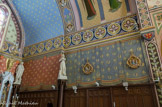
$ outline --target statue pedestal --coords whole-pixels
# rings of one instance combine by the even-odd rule
[[[59,107],[63,107],[63,100],[64,92],[63,94],[64,90],[66,83],[67,79],[62,80],[64,79],[58,79],[58,81],[59,93],[58,106]]]
[[[67,76],[64,76],[60,75],[62,76],[58,76],[58,80],[67,80]]]

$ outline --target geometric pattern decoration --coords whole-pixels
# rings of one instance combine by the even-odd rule
[[[41,58],[33,60],[29,60],[24,62],[24,67],[25,69],[23,74],[21,88],[20,90],[23,91],[27,91],[40,90],[47,89],[45,90],[50,90],[52,85],[57,85],[57,78],[59,70],[59,63],[60,55],[54,55],[56,56],[51,56],[47,57],[45,56]]]
[[[63,25],[64,29],[64,33],[65,35],[69,33],[75,32],[77,28],[76,24],[75,21],[76,23],[74,13],[71,2],[70,0],[56,0],[56,1],[58,5],[58,7],[60,11],[61,16],[63,21],[62,20],[64,27]]]
[[[7,41],[5,41],[2,46],[2,49],[3,53],[10,54],[12,57],[13,53],[13,50],[12,49],[15,45],[14,44]],[[17,54],[13,55],[20,58],[21,58],[21,56]],[[17,52],[19,51],[17,50],[16,50]]]
[[[11,18],[9,23],[7,32],[5,40],[14,44],[16,44],[17,38],[17,33],[15,25],[13,21],[13,19],[12,21]]]
[[[159,13],[154,13],[153,16],[153,20],[154,20],[157,33],[158,35],[162,27],[162,12],[157,12]]]
[[[6,36],[6,32],[8,27],[8,25],[10,18],[11,13],[9,8],[7,8],[9,7],[3,4],[0,4],[0,50],[3,44],[3,42]]]
[[[19,12],[19,17],[20,15],[23,24],[26,35],[25,47],[39,42],[53,38],[59,35],[63,35],[64,33],[63,25],[59,10],[57,4],[55,0],[33,0],[35,1],[27,0],[14,0],[12,1],[14,5],[15,6],[17,11]]]
[[[142,28],[146,28],[150,26],[152,26],[152,24],[148,9],[147,0],[135,0],[136,2],[138,13],[140,23]]]
[[[141,37],[139,35],[138,37],[121,40],[118,42],[114,42],[102,44],[97,46],[93,46],[79,50],[73,50],[71,51],[66,53],[66,57],[67,61],[66,60],[67,77],[68,75],[67,87],[70,88],[73,86],[94,86],[96,81],[102,85],[107,86],[116,85],[122,83],[122,81],[126,81],[130,84],[140,83],[149,81],[149,77],[148,62],[144,61],[146,57],[144,53],[145,49],[144,46],[144,42],[141,41]],[[133,54],[138,57],[141,61],[141,63],[139,67],[135,69],[130,68],[127,64],[127,61],[130,56],[130,51],[133,51]],[[85,75],[88,74],[90,75]]]
[[[49,51],[54,50],[58,48],[62,47],[63,43],[63,36],[59,36],[55,38],[54,38],[44,41],[43,41],[39,43],[34,44],[30,46],[25,47],[24,50],[23,57],[29,57],[34,55],[38,55]]]
[[[72,46],[79,44],[80,44],[92,41],[99,39],[108,38],[114,36],[116,36],[120,34],[121,35],[126,33],[135,31],[135,27],[137,19],[136,15],[131,15],[126,17],[125,17],[121,19],[119,19],[115,21],[109,22],[99,26],[91,28],[91,29],[86,30],[71,34],[72,35],[66,35],[65,39],[64,40],[64,47],[67,47],[65,48]]]

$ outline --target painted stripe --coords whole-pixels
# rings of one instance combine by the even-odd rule
[[[106,19],[105,18],[103,8],[103,4],[102,6],[101,0],[97,0],[99,8],[100,14],[101,21],[102,20]]]
[[[80,19],[80,23],[81,27],[83,27],[82,16],[81,18],[81,13],[77,0],[75,0],[75,1],[78,11]]]
[[[127,0],[125,0],[127,11],[128,12],[130,12],[130,8],[129,1]]]

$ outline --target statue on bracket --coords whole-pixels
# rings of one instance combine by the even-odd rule
[[[113,12],[117,11],[121,6],[121,2],[118,0],[109,0],[110,7],[110,11]]]
[[[64,53],[64,51],[61,52],[61,57],[59,61],[60,63],[60,68],[58,76],[58,79],[65,80],[67,80],[66,71],[66,64],[65,63],[66,59]]]
[[[18,66],[16,70],[16,78],[14,84],[19,84],[20,86],[21,82],[21,78],[23,74],[24,70],[23,62],[21,62]]]
[[[96,12],[94,6],[92,2],[92,0],[87,0],[82,0],[82,3],[84,1],[83,6],[84,7],[86,7],[87,13],[88,14],[87,19],[89,20],[93,19],[96,15]]]

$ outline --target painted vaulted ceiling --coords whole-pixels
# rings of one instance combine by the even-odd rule
[[[20,16],[25,30],[26,36],[25,46],[28,46],[45,40],[61,35],[65,34],[64,33],[63,25],[59,10],[57,4],[55,0],[14,0],[12,1],[16,8]]]

